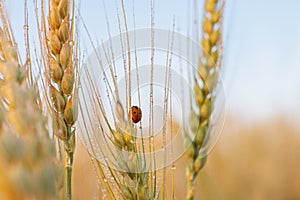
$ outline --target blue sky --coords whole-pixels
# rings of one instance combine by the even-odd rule
[[[225,7],[224,38],[225,55],[223,65],[227,99],[227,111],[233,113],[248,121],[265,119],[279,114],[291,120],[299,120],[300,106],[300,21],[300,1],[296,0],[228,0]],[[176,29],[185,34],[191,25],[194,5],[193,1],[171,0],[165,0],[155,2],[155,26],[171,30],[173,18],[175,19]],[[102,0],[83,0],[80,7],[81,14],[88,28],[93,40],[98,42],[108,39]],[[16,0],[13,1],[7,1],[7,5],[19,47],[23,46],[23,5],[16,7]],[[150,8],[149,0],[135,0],[136,28],[149,27],[150,21]],[[113,26],[117,22],[115,1],[105,0],[112,35],[116,35],[119,30]],[[125,1],[129,24],[132,24],[132,0]],[[198,1],[199,12],[198,16],[202,16],[202,1]],[[31,7],[30,15],[33,20],[34,15]],[[89,52],[88,43],[84,49]],[[37,39],[36,35],[31,37]],[[81,30],[82,35],[86,34]]]
[[[265,0],[263,1],[235,1],[234,10],[227,19],[227,29],[226,33],[229,38],[227,42],[227,58],[226,67],[232,69],[227,72],[233,76],[231,86],[229,90],[229,100],[231,109],[237,112],[244,109],[243,115],[248,115],[257,119],[283,112],[286,117],[298,120],[297,114],[300,110],[300,80],[298,77],[300,70],[300,13],[297,11],[300,6],[300,2],[295,0],[284,1],[274,0]]]

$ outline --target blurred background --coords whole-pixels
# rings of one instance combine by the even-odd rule
[[[251,200],[270,199],[288,199],[293,200],[300,199],[300,149],[300,77],[300,2],[296,0],[246,0],[242,1],[234,0],[227,0],[225,5],[224,28],[223,34],[224,38],[223,80],[225,85],[226,99],[226,117],[223,133],[218,143],[208,158],[207,164],[201,172],[198,181],[197,196],[202,199],[247,199]],[[155,2],[155,26],[160,28],[171,29],[175,18],[176,30],[195,39],[199,38],[201,34],[196,34],[201,22],[203,1],[164,0]],[[118,28],[113,24],[117,22],[115,1],[97,1],[88,0],[79,2],[79,9],[81,16],[81,24],[85,24],[93,40],[97,42],[108,39],[107,24],[107,18],[110,23],[110,30],[112,35],[118,34]],[[87,153],[79,141],[75,159],[74,180],[74,199],[90,199],[101,196],[101,190],[97,185],[97,179]],[[24,13],[24,7],[15,5],[15,1],[7,1],[8,10],[12,20],[12,25],[20,48],[24,48]],[[134,8],[136,17],[136,28],[150,27],[150,11],[149,2],[145,0],[136,0],[133,7],[131,1],[126,2],[127,16],[131,15]],[[183,199],[185,195],[183,188],[185,178],[184,157],[176,162],[176,199]],[[89,39],[83,27],[79,30],[82,37],[82,48],[87,54],[90,52]],[[28,14],[33,22],[31,40],[38,42],[38,38],[34,33],[34,12],[30,1],[29,6],[32,11]],[[105,2],[107,14],[106,20],[104,5]]]

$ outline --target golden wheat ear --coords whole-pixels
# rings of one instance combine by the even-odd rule
[[[3,1],[0,1],[0,9],[1,21],[4,28],[0,27],[0,72],[1,76],[0,93],[0,189],[1,187],[0,195],[2,199],[54,199],[59,198],[57,185],[61,182],[61,169],[56,162],[55,148],[54,143],[50,139],[45,118],[37,97],[38,92],[34,86],[30,84],[28,67],[22,65],[21,60],[13,38],[13,34]]]
[[[204,17],[202,27],[202,39],[201,43],[202,47],[202,54],[200,57],[198,67],[198,73],[194,75],[195,79],[195,88],[194,86],[195,100],[196,104],[199,110],[199,114],[196,114],[196,112],[192,111],[191,121],[195,121],[196,118],[199,125],[194,127],[192,131],[196,134],[194,138],[187,138],[188,141],[192,140],[190,146],[188,147],[187,154],[189,161],[187,167],[186,176],[188,184],[187,195],[187,199],[190,200],[194,199],[195,195],[195,185],[197,176],[200,170],[204,167],[207,157],[202,155],[200,151],[209,136],[208,132],[212,122],[210,120],[212,112],[214,108],[214,94],[220,74],[220,68],[222,57],[222,21],[224,2],[221,0],[206,0],[204,8]],[[202,82],[202,87],[200,84]]]
[[[59,150],[62,145],[64,150],[66,189],[67,199],[72,199],[72,193],[71,189],[73,160],[75,148],[75,124],[78,114],[78,90],[77,86],[78,82],[78,41],[76,37],[78,37],[77,31],[75,31],[75,0],[48,0],[48,15],[47,19],[44,8],[45,1],[43,0],[41,3],[42,16],[39,34],[41,45],[42,59],[43,59],[45,75],[44,80],[44,88],[46,91],[46,100],[49,104],[48,107],[48,111],[51,116],[53,134],[57,137]],[[38,19],[39,13],[35,13]],[[38,5],[36,3],[36,11]]]

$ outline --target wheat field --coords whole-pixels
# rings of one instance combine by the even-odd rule
[[[235,35],[236,31],[231,35],[231,24],[239,24],[234,18],[239,8],[248,5],[228,0],[194,0],[174,3],[151,0],[135,1],[116,0],[115,2],[103,0],[93,8],[88,2],[71,0],[25,0],[19,8],[23,13],[11,18],[13,3],[0,0],[0,200],[59,199],[107,199],[150,200],[154,199],[221,200],[243,199],[247,200],[282,199],[293,200],[300,199],[299,179],[300,145],[299,125],[295,116],[287,117],[288,107],[275,107],[278,99],[289,96],[283,92],[293,91],[292,87],[276,87],[266,79],[264,84],[270,87],[268,91],[276,90],[277,99],[265,92],[270,102],[259,108],[266,86],[258,85],[260,77],[267,76],[257,72],[250,82],[246,77],[236,77],[237,83],[232,80],[244,66],[238,66],[244,55],[230,53],[249,41]],[[259,57],[263,67],[275,58],[262,57],[258,54],[244,60],[251,62]],[[265,117],[257,115],[269,110],[273,111]],[[253,93],[250,89],[250,85],[257,86]],[[97,20],[93,13],[96,9],[98,13]],[[284,103],[293,101],[289,97]],[[247,104],[254,106],[246,110]]]
[[[242,124],[237,118],[227,118],[222,136],[216,147],[209,156],[207,163],[199,175],[196,195],[196,199],[202,199],[213,200],[220,199],[224,200],[239,199],[259,200],[270,199],[278,200],[287,199],[300,199],[299,184],[300,172],[298,167],[300,163],[298,150],[300,143],[299,126],[276,117],[270,120],[255,124]],[[74,179],[75,195],[76,199],[89,199],[95,196],[101,196],[101,189],[97,188],[96,179],[91,172],[93,168],[89,163],[88,155],[79,147],[78,152],[81,156],[75,162],[74,171]],[[183,158],[176,161],[176,178],[175,189],[176,199],[184,199],[185,195],[184,188],[187,184],[182,181],[185,177],[184,166],[185,159]]]

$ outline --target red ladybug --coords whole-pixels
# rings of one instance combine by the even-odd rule
[[[141,109],[137,106],[132,106],[130,111],[129,114],[130,115],[131,113],[131,118],[134,123],[138,123],[141,119],[142,117],[142,113]]]

